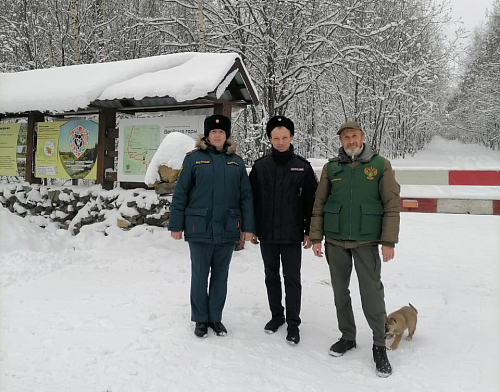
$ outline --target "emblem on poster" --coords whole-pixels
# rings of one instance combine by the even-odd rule
[[[89,141],[89,130],[80,125],[79,125],[69,131],[69,137],[70,149],[77,159],[84,153],[87,148]]]

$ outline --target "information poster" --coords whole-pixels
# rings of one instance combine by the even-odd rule
[[[25,175],[26,164],[27,124],[25,123],[0,123],[0,175],[5,176],[17,176],[24,177]]]
[[[37,146],[35,168],[35,176],[39,178],[80,179],[96,179],[97,159],[98,126],[97,122],[88,120],[70,120],[72,121],[40,122],[36,124],[37,142]]]
[[[160,144],[167,135],[172,132],[178,132],[183,133],[195,139],[198,134],[203,134],[203,125],[205,116],[172,116],[170,117],[162,117],[138,119],[124,119],[119,121],[118,169],[117,178],[118,181],[134,182],[143,182],[149,164]]]

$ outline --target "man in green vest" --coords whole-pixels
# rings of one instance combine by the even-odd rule
[[[386,335],[385,329],[386,315],[383,285],[381,281],[381,261],[378,248],[380,244],[383,261],[387,262],[394,258],[394,248],[398,240],[400,217],[400,187],[395,179],[390,162],[372,151],[369,145],[364,143],[365,137],[360,125],[354,121],[349,121],[341,125],[337,133],[342,146],[337,157],[330,160],[323,168],[314,203],[310,231],[310,239],[313,244],[313,252],[317,257],[322,257],[321,242],[325,237],[325,252],[330,272],[339,329],[343,336],[330,349],[330,355],[337,357],[356,347],[356,327],[351,302],[349,285],[353,262],[358,278],[363,311],[369,325],[373,332],[373,356],[376,366],[376,373],[381,377],[387,377],[393,373],[387,356],[385,343]]]

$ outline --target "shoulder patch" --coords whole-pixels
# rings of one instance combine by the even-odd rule
[[[190,155],[195,152],[200,151],[200,148],[196,147],[198,148],[196,148],[192,150],[187,152],[186,155]]]

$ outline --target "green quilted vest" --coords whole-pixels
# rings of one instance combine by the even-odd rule
[[[339,240],[380,240],[382,227],[383,207],[379,192],[379,181],[383,171],[385,159],[381,156],[375,155],[369,163],[360,163],[356,168],[352,169],[346,164],[339,163],[336,158],[329,160],[327,168],[328,177],[331,183],[331,192],[324,207],[324,236]]]

